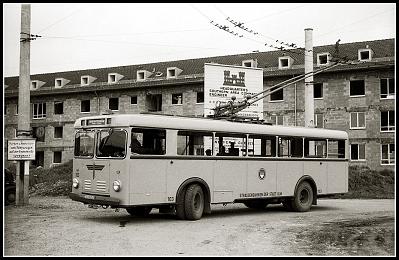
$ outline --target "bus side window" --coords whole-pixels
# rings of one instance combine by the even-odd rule
[[[130,146],[132,154],[143,154],[158,155],[162,155],[166,153],[166,134],[165,130],[141,129],[132,129],[131,136],[131,144]]]

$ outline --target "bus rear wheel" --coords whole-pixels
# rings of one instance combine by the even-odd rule
[[[130,215],[134,216],[143,217],[148,216],[152,209],[151,207],[142,206],[138,206],[136,207],[126,208],[126,210]]]
[[[266,208],[266,207],[268,204],[266,200],[259,199],[259,200],[257,199],[255,200],[250,200],[243,202],[245,206],[249,207],[247,208],[258,209],[262,209]]]
[[[311,207],[313,200],[313,190],[311,186],[308,182],[304,181],[299,184],[295,193],[294,197],[291,201],[291,207],[293,211],[302,212],[309,211]]]
[[[200,185],[197,184],[193,184],[188,187],[184,198],[184,204],[185,218],[189,220],[197,220],[201,218],[204,210],[204,203],[205,205],[204,195],[203,191]]]

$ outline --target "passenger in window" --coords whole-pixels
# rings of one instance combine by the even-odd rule
[[[209,149],[208,148],[205,152],[207,156],[211,156],[212,155],[212,151]]]
[[[131,152],[134,154],[146,154],[150,153],[149,149],[142,146],[140,142],[137,138],[137,135],[134,133],[132,133],[131,138]]]
[[[235,142],[230,142],[231,146],[229,149],[229,155],[234,156],[239,156],[239,148],[235,148],[234,145],[235,147]]]
[[[226,153],[226,149],[224,145],[222,145],[219,149],[219,153],[216,155],[223,156],[228,155]]]

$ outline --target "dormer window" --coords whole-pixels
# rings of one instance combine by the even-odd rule
[[[86,86],[94,82],[97,78],[87,75],[83,76],[81,76],[81,86]]]
[[[372,59],[372,50],[370,49],[359,49],[358,52],[358,60],[361,61],[367,61]]]
[[[168,68],[167,69],[167,78],[176,78],[182,71],[182,70],[176,67],[170,67]]]
[[[243,61],[242,62],[242,66],[245,67],[257,67],[257,63],[256,60],[245,60]]]
[[[87,76],[82,76],[81,79],[81,84],[82,86],[87,85],[89,85],[89,77]]]
[[[168,71],[168,75],[169,79],[171,77],[176,77],[176,73],[175,69],[169,69]]]
[[[116,75],[114,74],[109,74],[108,77],[108,83],[115,83],[116,81]]]
[[[330,54],[328,53],[320,53],[318,54],[317,55],[317,64],[318,66],[327,65],[329,64],[329,58]]]
[[[62,86],[62,79],[56,79],[55,82],[55,87],[57,88],[61,88]]]
[[[150,72],[146,70],[138,70],[137,73],[137,81],[143,81],[145,80],[152,75],[152,72]]]
[[[288,56],[284,56],[286,57],[279,57],[279,69],[287,69],[291,67],[293,62],[292,63],[292,58]]]
[[[36,90],[38,89],[46,83],[38,80],[33,80],[31,81],[30,90]]]
[[[145,74],[142,70],[142,72],[137,72],[137,80],[144,80],[145,78]]]
[[[31,81],[31,89],[34,90],[38,89],[38,81]]]
[[[108,84],[111,84],[116,83],[124,77],[123,75],[116,73],[109,73],[108,76]]]

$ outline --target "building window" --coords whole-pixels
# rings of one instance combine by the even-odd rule
[[[393,110],[391,111],[381,111],[381,132],[390,132],[395,131],[395,111]]]
[[[33,118],[36,119],[46,118],[46,103],[37,103],[33,104]]]
[[[279,61],[279,68],[281,69],[285,68],[289,68],[290,66],[289,62],[289,58],[281,58],[280,56]]]
[[[283,89],[281,89],[275,92],[270,95],[270,101],[283,101]],[[279,87],[273,87],[275,88],[271,88],[271,91],[273,91]]]
[[[89,83],[89,77],[87,76],[82,76],[81,79],[81,84],[82,86],[90,84]]]
[[[63,138],[63,127],[54,127],[54,138]]]
[[[18,104],[16,104],[15,107],[15,115],[18,115],[18,111],[19,107],[18,109]]]
[[[365,112],[353,112],[351,113],[350,114],[350,129],[365,129]]]
[[[316,128],[324,128],[324,118],[323,114],[319,113],[315,113],[314,116],[314,122],[315,122],[314,124]]]
[[[82,100],[81,103],[81,111],[82,113],[86,113],[90,112],[90,100]]]
[[[182,104],[183,98],[183,94],[181,93],[177,93],[179,94],[172,94],[172,104]]]
[[[55,88],[61,88],[62,86],[62,79],[56,79],[55,82]]]
[[[395,95],[395,87],[394,78],[383,78],[385,79],[380,79],[380,98],[383,99],[394,99]]]
[[[54,102],[54,114],[63,114],[63,102]]]
[[[271,123],[274,125],[283,125],[283,118],[285,118],[281,115],[272,115],[271,118]]]
[[[196,92],[197,98],[196,96],[197,101],[196,102],[197,104],[202,103],[204,103],[204,93],[203,91],[201,92]]]
[[[386,164],[391,164],[391,165],[395,164],[395,144],[384,144],[382,145],[381,146],[381,164],[385,165]]]
[[[317,64],[318,66],[323,65],[328,65],[329,63],[329,54],[327,53],[319,53],[321,54],[317,54]]]
[[[115,83],[116,81],[116,74],[108,74],[108,83]]]
[[[351,152],[351,160],[354,161],[358,161],[365,160],[365,144],[351,144],[350,148]]]
[[[323,97],[323,83],[316,83],[312,86],[314,86],[314,99],[322,99]]]
[[[371,60],[371,50],[367,49],[363,49],[365,50],[359,50],[358,53],[358,59],[361,61]]]
[[[350,82],[350,95],[351,97],[358,96],[364,96],[365,94],[365,84],[364,80],[353,80],[351,81]]]
[[[53,154],[53,163],[61,163],[62,161],[62,152],[60,151],[54,151]]]
[[[133,105],[137,105],[137,96],[131,96],[131,104]]]
[[[119,98],[109,98],[109,109],[114,111],[118,111],[119,109]]]

